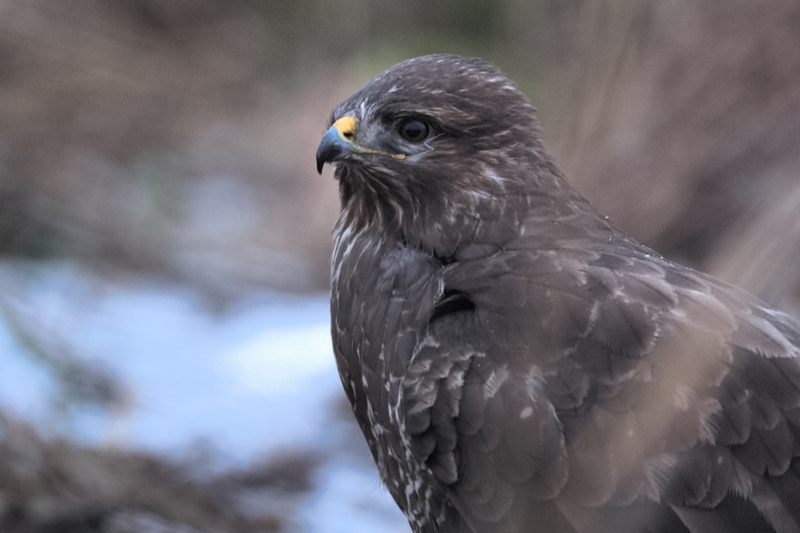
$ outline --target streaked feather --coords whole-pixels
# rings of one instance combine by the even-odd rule
[[[800,533],[800,323],[736,288],[666,260],[618,230],[567,184],[541,144],[534,111],[525,97],[491,65],[478,60],[441,55],[414,59],[392,68],[337,107],[333,117],[354,116],[364,135],[358,141],[388,154],[404,150],[405,159],[364,154],[337,162],[343,211],[335,231],[331,297],[333,343],[342,382],[387,487],[417,533],[761,532]],[[402,141],[395,130],[398,118],[412,113],[429,121],[437,135],[416,147]]]

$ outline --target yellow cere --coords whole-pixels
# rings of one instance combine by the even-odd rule
[[[349,116],[345,116],[337,120],[333,125],[337,130],[342,138],[349,140],[352,140],[356,132],[357,126],[355,118]]]
[[[401,153],[399,154],[394,154],[354,144],[353,142],[357,128],[357,123],[355,118],[349,116],[345,116],[335,121],[333,126],[342,138],[354,146],[356,152],[364,154],[376,154],[388,156],[397,159],[403,159],[407,156]]]

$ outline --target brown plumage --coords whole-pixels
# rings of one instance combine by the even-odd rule
[[[437,54],[406,61],[381,74],[336,108],[317,154],[318,166],[335,161],[342,203],[332,262],[332,335],[341,380],[387,487],[417,533],[650,532],[800,532],[800,323],[736,288],[666,260],[620,231],[568,185],[541,144],[535,112],[526,98],[494,66],[477,59]]]

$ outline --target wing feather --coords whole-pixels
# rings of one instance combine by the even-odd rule
[[[463,314],[457,328],[431,328],[442,345],[459,346],[467,339],[480,349],[464,376],[458,408],[450,411],[457,432],[456,475],[447,477],[457,507],[471,523],[504,523],[519,515],[516,502],[507,502],[507,487],[515,487],[514,494],[536,494],[534,500],[571,502],[563,508],[584,509],[577,515],[600,519],[610,505],[635,525],[646,501],[693,531],[736,530],[730,503],[739,498],[768,519],[758,525],[792,532],[798,523],[797,506],[787,495],[800,486],[797,470],[800,427],[800,373],[796,344],[800,326],[786,315],[770,312],[744,293],[649,254],[609,248],[595,254],[560,248],[556,254],[519,245],[507,249],[464,253],[465,260],[446,267],[445,289],[467,295],[474,307]],[[538,375],[534,395],[520,376]],[[520,418],[523,396],[534,414]],[[546,473],[545,457],[558,467]],[[517,531],[511,526],[490,531]],[[500,369],[508,375],[499,381]]]

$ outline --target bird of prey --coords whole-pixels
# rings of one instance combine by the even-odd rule
[[[431,55],[404,61],[378,76],[336,107],[317,151],[317,166],[335,162],[342,209],[334,233],[331,306],[333,344],[341,380],[384,483],[416,533],[800,532],[800,323],[736,287],[667,260],[624,233],[571,188],[543,146],[535,111],[526,97],[494,66],[481,60],[448,55]]]

